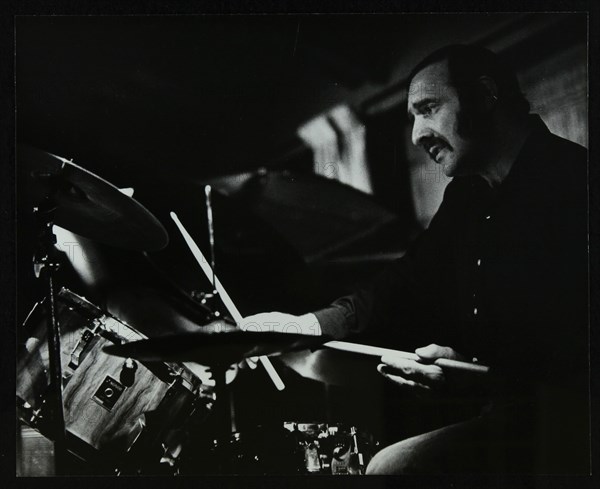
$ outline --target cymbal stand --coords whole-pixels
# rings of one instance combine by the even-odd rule
[[[208,307],[214,318],[218,320],[221,316],[218,305],[219,301],[219,293],[216,286],[215,261],[215,252],[214,229],[211,196],[212,190],[210,185],[206,185],[204,189],[205,191],[205,199],[208,229],[210,250],[210,268],[212,272],[212,277],[209,277],[212,287],[212,292],[198,292],[196,295],[202,305]]]
[[[36,251],[33,258],[34,271],[36,278],[45,278],[48,292],[47,323],[47,335],[49,355],[50,379],[50,390],[51,396],[49,400],[55,428],[54,435],[54,447],[55,475],[64,475],[66,454],[66,436],[63,406],[59,324],[56,309],[56,299],[54,281],[54,274],[59,268],[59,264],[55,259],[54,246],[56,242],[56,237],[53,232],[54,218],[57,206],[52,197],[46,197],[42,203],[33,209],[38,225],[38,241]]]

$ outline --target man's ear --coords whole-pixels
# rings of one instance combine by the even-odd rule
[[[477,99],[482,112],[487,112],[492,110],[498,102],[498,88],[494,79],[484,75],[479,78],[477,82]]]

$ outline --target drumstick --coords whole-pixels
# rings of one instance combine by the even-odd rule
[[[175,213],[171,211],[170,216],[177,226],[193,255],[210,282],[214,280],[214,287],[220,296],[223,303],[234,321],[240,326],[244,318],[242,316],[218,278],[214,273],[201,251],[187,231]],[[283,390],[285,385],[270,361],[266,356],[261,356],[259,359],[271,379],[278,390]]]
[[[393,355],[399,358],[416,361],[421,359],[418,355],[414,353],[374,346],[340,341],[331,341],[324,344],[324,346],[337,350],[374,356],[381,357],[385,355]],[[468,371],[476,373],[488,373],[489,367],[472,363],[442,358],[434,360],[433,364],[443,368],[449,368],[459,370]]]

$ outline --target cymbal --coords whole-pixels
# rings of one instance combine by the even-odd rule
[[[302,350],[317,346],[328,340],[326,337],[272,332],[246,332],[230,327],[235,330],[227,330],[208,333],[201,331],[162,336],[128,343],[120,345],[111,345],[104,348],[105,352],[118,356],[146,361],[180,362],[191,361],[210,366],[224,366],[239,362],[248,357],[278,355],[285,352]]]
[[[66,159],[31,147],[19,145],[17,151],[18,166],[26,175],[27,180],[24,184],[32,204],[37,205],[46,197],[51,197],[56,205],[54,220],[55,224],[84,237],[106,244],[125,249],[143,251],[153,251],[162,249],[168,244],[169,238],[166,230],[154,215],[134,199],[124,194],[115,186],[98,176]]]

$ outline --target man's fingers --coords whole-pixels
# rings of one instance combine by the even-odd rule
[[[431,389],[428,385],[423,384],[413,380],[408,379],[396,374],[391,373],[388,369],[390,368],[385,364],[379,364],[377,367],[377,371],[382,375],[387,378],[399,385],[405,387],[418,389],[428,391]]]
[[[402,358],[392,355],[386,355],[381,358],[382,363],[397,370],[404,378],[416,382],[428,384],[441,382],[444,381],[444,374],[442,369],[435,365],[430,365],[422,364],[416,361]]]
[[[464,358],[453,349],[449,347],[445,346],[441,346],[436,344],[430,344],[430,345],[416,349],[415,352],[418,356],[426,360],[434,360],[439,358],[443,358],[455,360],[464,360]]]
[[[258,357],[249,357],[244,359],[237,364],[239,368],[244,369],[246,368],[255,369],[257,368]]]

